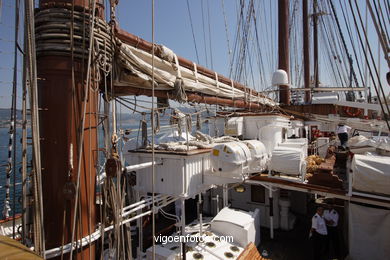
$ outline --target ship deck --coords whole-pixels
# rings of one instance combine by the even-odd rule
[[[274,230],[274,238],[270,239],[270,229],[263,227],[261,229],[261,242],[258,249],[261,254],[267,253],[267,258],[274,260],[292,260],[313,259],[312,242],[309,238],[309,232],[311,225],[311,217],[315,214],[315,210],[318,205],[313,201],[308,203],[308,214],[303,215],[294,213],[297,218],[293,230],[285,231],[278,229]],[[342,229],[339,233],[340,250],[341,255],[345,257],[347,254],[347,247],[342,237],[346,235]],[[340,215],[340,225],[344,225],[345,220],[344,209],[341,205],[339,209]],[[330,259],[335,259],[336,257],[332,247],[330,250]]]
[[[348,193],[348,184],[345,176],[340,175],[344,180],[343,185],[343,189],[340,189],[322,185],[318,185],[310,184],[306,182],[300,182],[296,181],[291,178],[277,178],[269,177],[268,174],[263,173],[255,176],[244,182],[253,185],[271,185],[271,186],[289,190],[299,191],[307,193],[320,195],[325,197],[329,197],[338,198],[344,200],[357,202],[386,207],[390,207],[390,198],[383,196],[377,196],[373,194],[358,195],[352,194],[352,197]]]

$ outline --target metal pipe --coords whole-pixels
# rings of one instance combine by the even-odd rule
[[[181,224],[182,232],[181,232],[184,237],[185,233],[185,200],[184,198],[180,198],[181,200]]]
[[[272,187],[270,184],[269,189],[269,207],[270,223],[270,238],[273,239],[274,237],[273,220],[273,194]]]
[[[141,253],[143,250],[143,235],[142,218],[138,218],[140,219],[137,219],[138,233],[138,246],[137,257],[138,259],[142,259],[141,257]],[[136,198],[138,202],[140,199],[139,191],[136,191]],[[142,212],[140,209],[137,213],[137,214],[141,214]]]
[[[313,187],[298,187],[293,185],[298,183],[291,183],[292,185],[288,184],[274,183],[272,185],[279,188],[283,189],[296,191],[313,194],[317,194],[324,197],[329,197],[338,198],[343,200],[364,203],[371,205],[375,205],[385,207],[390,207],[390,201],[383,200],[383,198],[379,199],[366,197],[361,196],[351,192],[350,194],[340,193],[334,193],[330,191],[315,190]],[[253,180],[249,180],[244,183],[255,185],[269,185],[270,182],[266,181]]]
[[[162,161],[156,162],[158,161],[154,161],[154,162],[148,162],[134,165],[128,166],[125,167],[126,172],[129,172],[138,170],[147,168],[152,166],[153,164],[154,163],[154,165],[162,165]]]
[[[183,198],[181,198],[181,230],[182,228],[181,233],[184,238],[185,235],[185,199]],[[185,259],[186,257],[185,243],[183,241],[181,245],[182,247],[182,259]]]
[[[217,214],[218,214],[220,210],[219,209],[219,194],[217,194],[215,199],[216,201],[216,208]]]
[[[126,209],[126,212],[124,209],[122,212],[122,217],[125,217],[136,211],[152,205],[153,203],[151,199],[150,201],[142,203],[141,203],[138,205],[133,206]],[[162,199],[155,200],[155,203],[158,203],[164,201],[164,198],[160,198]]]
[[[357,195],[363,197],[378,199],[383,200],[390,201],[390,198],[389,197],[377,195],[365,193],[363,192],[352,191],[352,195]]]
[[[203,233],[203,221],[202,217],[203,207],[202,202],[201,193],[199,193],[198,198],[198,206],[199,222],[200,229],[199,233],[201,237]]]
[[[99,227],[95,232],[82,238],[77,241],[76,240],[73,244],[73,248],[75,249],[76,245],[79,246],[83,247],[95,241],[100,237],[101,233],[101,231]],[[50,249],[45,251],[46,253],[46,258],[49,259],[60,255],[62,253],[60,252],[66,253],[70,252],[71,248],[72,248],[71,243],[66,244],[66,245]],[[152,210],[150,210],[145,212],[128,219],[124,220],[117,224],[122,225],[123,225],[135,220],[141,219],[143,217],[152,213]],[[176,199],[172,199],[158,206],[156,206],[156,209],[160,209],[173,202]],[[110,225],[104,229],[104,232],[107,232],[113,229],[115,225]]]
[[[223,184],[223,206],[226,207],[228,206],[228,191],[227,184]]]

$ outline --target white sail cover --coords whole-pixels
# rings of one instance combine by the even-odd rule
[[[160,46],[161,52],[164,59],[155,56],[154,61],[154,68],[155,90],[170,90],[174,89],[175,82],[179,77],[182,81],[182,86],[183,90],[219,97],[237,99],[244,99],[248,102],[253,102],[276,107],[278,103],[266,97],[258,95],[254,95],[218,81],[218,79],[213,79],[179,65],[176,54],[171,50],[164,46]],[[114,74],[114,84],[117,86],[128,86],[151,89],[152,83],[152,55],[149,53],[126,44],[121,43],[115,65]]]
[[[352,187],[354,190],[371,193],[376,193],[381,194],[390,195],[390,157],[386,156],[366,155],[361,155],[355,154],[351,166],[351,170],[353,171],[352,182]]]
[[[294,148],[286,147],[276,147],[272,153],[269,169],[278,172],[289,175],[296,175],[294,176],[301,175],[305,170],[305,160],[304,156],[303,149]]]
[[[389,259],[390,253],[390,237],[389,233],[390,227],[390,210],[367,207],[350,203],[349,206],[349,252],[350,259],[356,260],[377,259]]]
[[[296,139],[288,139],[284,142],[279,144],[279,147],[288,147],[293,148],[302,149],[305,158],[306,157],[308,156],[308,139],[306,138],[298,138]]]

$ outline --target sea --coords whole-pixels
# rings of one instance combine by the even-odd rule
[[[3,210],[6,192],[5,188],[8,159],[8,146],[10,135],[9,130],[9,123],[10,113],[8,109],[0,109],[0,220],[4,218],[3,214]],[[15,214],[21,213],[21,198],[22,193],[21,188],[21,178],[22,156],[21,146],[22,132],[21,123],[20,125],[21,114],[19,110],[17,117],[19,124],[17,124],[16,133],[16,163],[15,172],[12,173],[11,178],[11,184],[12,186],[14,175],[16,179],[16,185],[10,187],[10,201],[11,209],[10,216],[13,216],[13,210],[15,210]],[[121,115],[117,128],[125,130],[130,133],[127,137],[136,138],[139,132],[140,121],[141,117],[137,113],[123,117]],[[156,136],[156,140],[163,135],[172,131],[172,128],[163,127],[169,125],[169,114],[166,115],[162,116],[160,122],[162,129]],[[201,131],[204,133],[208,133],[209,126],[206,120],[202,125]],[[101,128],[99,128],[99,145],[102,146],[104,142],[103,137],[103,132]],[[27,164],[31,164],[31,145],[28,145],[28,149],[27,151],[29,163]],[[103,155],[99,157],[101,165],[104,163],[104,157]],[[27,136],[31,136],[31,131],[29,127],[27,130]],[[149,126],[150,128],[150,118],[145,118]],[[15,194],[15,208],[13,206],[14,200],[14,192]],[[202,115],[203,119],[208,116],[206,114]],[[193,134],[196,132],[195,127],[193,127]],[[27,141],[31,144],[31,139]],[[196,117],[192,117],[194,121]]]

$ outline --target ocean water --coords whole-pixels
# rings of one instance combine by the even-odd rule
[[[2,214],[3,210],[6,192],[5,191],[6,176],[8,160],[8,154],[9,132],[9,128],[2,127],[4,128],[0,128],[0,213],[1,219],[4,218]],[[16,183],[21,183],[21,166],[22,156],[21,145],[22,129],[17,127],[16,136],[16,162],[15,173]],[[13,207],[14,197],[14,191],[15,193],[15,199],[16,213],[19,213],[21,209],[21,206],[19,202],[21,202],[21,185],[16,185],[15,188],[12,185],[10,188],[10,202],[11,208]],[[11,179],[11,185],[13,182],[14,174],[12,172]],[[28,154],[31,154],[31,146],[28,149]],[[12,215],[12,211],[10,214]]]
[[[2,214],[5,198],[5,192],[6,172],[8,157],[9,127],[0,127],[0,219],[4,219]],[[16,133],[16,168],[15,174],[17,186],[10,186],[10,200],[11,210],[13,207],[13,195],[15,191],[15,214],[21,213],[21,170],[22,156],[21,147],[22,129],[17,126]],[[138,134],[139,124],[139,119],[132,119],[130,120],[125,120],[118,124],[118,129],[131,129],[129,136],[131,138],[136,138]],[[170,127],[163,130],[156,135],[156,139],[168,132],[176,130]],[[99,128],[99,145],[101,148],[104,144],[102,128]],[[209,127],[207,123],[203,123],[201,131],[204,133],[208,133],[208,129]],[[29,144],[27,153],[28,155],[28,159],[31,160],[31,147]],[[104,161],[104,156],[101,152],[99,158],[101,166]],[[161,126],[169,125],[167,120],[161,121]],[[11,176],[11,185],[13,182],[13,173]],[[29,128],[28,130],[28,136],[31,136]],[[148,120],[148,126],[150,126],[150,120]],[[194,126],[193,128],[193,133],[196,131]],[[12,209],[10,215],[11,217],[13,213]],[[31,140],[27,141],[31,143]]]

